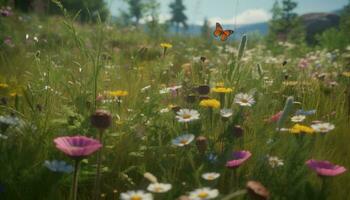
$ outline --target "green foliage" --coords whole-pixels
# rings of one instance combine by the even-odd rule
[[[340,49],[344,49],[350,44],[348,35],[346,35],[341,31],[338,30],[340,29],[332,28],[328,30],[327,30],[320,35],[319,35],[316,37],[318,41],[320,46],[327,48],[331,50]]]
[[[211,38],[212,31],[210,27],[210,25],[208,19],[205,19],[201,28],[201,34],[203,38],[207,40]]]
[[[107,18],[109,14],[108,8],[107,7],[105,1],[101,0],[61,0],[59,1],[63,6],[71,15],[75,15],[79,12],[79,15],[77,19],[83,22],[96,21],[100,20],[99,19],[100,17],[101,21],[105,21]],[[54,4],[50,2],[49,9],[49,13],[56,14],[57,14],[61,13],[60,9]]]
[[[349,38],[350,32],[350,3],[344,7],[341,13],[340,18],[340,23],[339,28],[334,28],[327,30],[320,35],[316,36],[318,41],[320,46],[326,48],[333,50],[336,49],[344,49],[348,46],[350,45],[350,36]]]
[[[179,26],[182,25],[186,28],[187,26],[187,22],[186,24],[187,18],[187,17],[184,12],[186,8],[184,5],[182,0],[175,0],[174,2],[169,5],[169,6],[171,10],[172,18],[171,16],[170,22],[175,24],[176,25],[177,33],[179,30]]]

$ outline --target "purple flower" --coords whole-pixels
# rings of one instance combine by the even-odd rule
[[[306,166],[307,164],[309,168],[313,170],[320,176],[335,176],[339,175],[343,173],[347,170],[345,167],[337,165],[335,165],[328,161],[320,161],[311,159],[307,161],[306,162]]]
[[[5,38],[3,42],[4,42],[4,44],[8,45],[10,47],[14,47],[14,45],[12,41],[11,37],[6,37],[8,38]]]
[[[71,136],[67,136],[63,137],[59,137],[53,140],[56,145],[56,149],[57,148],[64,153],[69,156],[75,158],[80,158],[91,155],[93,153],[98,150],[102,147],[102,144],[97,140],[83,136],[76,136],[70,137]]]
[[[231,168],[236,168],[243,164],[244,162],[250,158],[252,154],[248,151],[237,151],[239,152],[234,152],[233,155],[233,160],[227,161],[226,166],[226,167]]]
[[[11,7],[1,7],[0,10],[0,15],[4,17],[7,17],[12,15]]]

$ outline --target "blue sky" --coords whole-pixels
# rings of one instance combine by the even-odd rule
[[[246,24],[266,21],[271,17],[270,10],[275,0],[184,0],[184,3],[187,9],[186,14],[188,17],[188,23],[193,24],[202,24],[205,18],[209,19],[212,24],[218,21],[224,24]],[[349,0],[297,0],[298,4],[297,12],[300,14],[311,12],[329,12],[341,8],[349,2]],[[123,0],[106,0],[108,3],[113,15],[118,15],[122,9],[123,10],[128,9]],[[167,20],[170,17],[168,5],[175,0],[157,0],[161,3],[160,16],[161,21]]]

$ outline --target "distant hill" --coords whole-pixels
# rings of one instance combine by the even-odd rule
[[[242,34],[254,32],[258,33],[262,35],[266,35],[268,31],[268,22],[264,22],[260,23],[251,24],[241,25],[237,25],[237,26],[236,30],[234,25],[225,25],[224,28],[226,29],[230,29],[235,30],[236,34],[236,36],[238,36]],[[190,25],[187,30],[183,31],[186,33],[192,35],[200,35],[201,33],[201,26],[199,25]],[[175,28],[171,28],[171,32],[175,32]],[[212,27],[213,31],[215,28],[216,27]]]

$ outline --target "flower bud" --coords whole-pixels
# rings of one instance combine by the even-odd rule
[[[207,85],[201,85],[197,87],[197,89],[198,93],[202,95],[206,95],[209,94],[210,90],[210,87]]]
[[[248,189],[248,194],[252,199],[263,200],[269,199],[270,193],[269,195],[269,191],[259,182],[255,181],[248,181],[247,186],[246,184],[247,191]]]
[[[233,136],[238,138],[242,137],[244,133],[244,129],[239,125],[235,125],[233,128]]]
[[[206,137],[202,136],[198,136],[196,139],[196,144],[198,151],[202,154],[204,154],[207,149],[208,145],[208,141]]]
[[[104,130],[108,128],[112,123],[112,118],[111,114],[107,111],[103,110],[96,110],[96,111],[91,117],[91,124],[96,128],[103,131]]]

